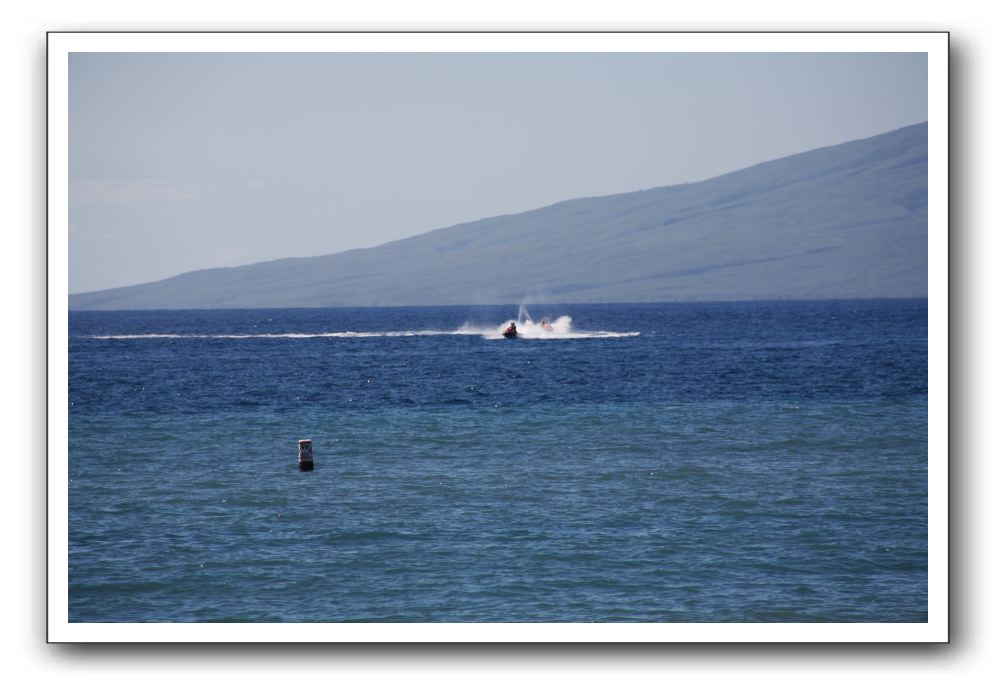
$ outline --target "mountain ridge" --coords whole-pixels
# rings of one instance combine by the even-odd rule
[[[489,304],[515,303],[527,297],[534,302],[650,302],[674,300],[816,299],[843,297],[926,297],[926,252],[927,126],[926,122],[874,136],[771,160],[701,181],[616,194],[573,198],[531,210],[452,225],[377,246],[318,256],[285,258],[235,267],[195,270],[156,282],[70,295],[70,309],[144,309]]]

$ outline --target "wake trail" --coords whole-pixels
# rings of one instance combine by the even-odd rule
[[[511,324],[510,320],[498,325],[478,325],[466,323],[454,330],[342,331],[316,332],[202,334],[194,333],[162,333],[93,335],[81,336],[88,339],[105,340],[265,340],[400,338],[434,336],[475,336],[489,340],[503,340],[502,331]],[[518,339],[537,340],[626,338],[639,336],[640,332],[624,332],[597,330],[579,330],[574,328],[571,317],[564,315],[552,320],[542,319],[536,323],[524,308],[520,308],[517,319]]]

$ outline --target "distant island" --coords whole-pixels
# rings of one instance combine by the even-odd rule
[[[513,215],[502,215],[440,229],[372,248],[186,273],[160,281],[69,296],[70,310],[452,305],[534,303],[580,303],[724,300],[926,297],[927,289],[927,122],[873,137],[793,155],[699,182],[607,196],[580,198]]]

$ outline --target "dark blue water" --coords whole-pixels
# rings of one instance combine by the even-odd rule
[[[914,300],[529,307],[533,319],[549,318],[556,328],[548,334],[520,315],[526,339],[496,340],[501,323],[516,317],[517,307],[131,312],[70,313],[69,620],[83,622],[190,621],[917,622],[927,619],[927,302]],[[315,443],[316,471],[297,471],[296,441],[309,436]]]

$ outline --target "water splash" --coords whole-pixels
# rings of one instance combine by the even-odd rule
[[[520,304],[518,310],[517,318],[517,322],[522,323],[533,322],[532,318],[524,304]]]
[[[564,315],[554,318],[545,315],[538,322],[534,319],[524,304],[520,303],[515,321],[518,339],[539,339],[544,340],[557,339],[614,338],[639,336],[640,332],[590,331],[574,329],[572,317]],[[462,328],[467,331],[476,331],[486,339],[504,339],[503,332],[513,322],[509,320],[490,330],[475,328],[466,325]]]
[[[575,328],[571,316],[563,315],[555,318],[543,317],[537,322],[526,313],[520,312],[519,317],[515,320],[518,338],[523,339],[551,340],[562,339],[611,338],[632,337],[639,336],[640,332],[628,332],[581,330]],[[503,339],[503,331],[513,322],[509,320],[490,330],[464,326],[464,330],[474,330],[486,339]]]

